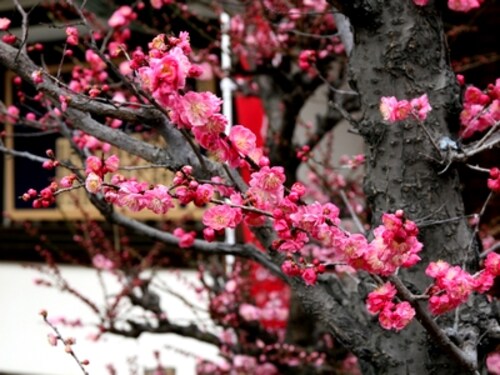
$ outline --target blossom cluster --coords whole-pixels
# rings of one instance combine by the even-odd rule
[[[430,295],[429,302],[429,310],[435,315],[439,315],[452,310],[467,301],[472,292],[484,293],[492,287],[495,277],[500,276],[500,255],[492,252],[488,254],[484,264],[485,268],[480,272],[475,275],[470,274],[458,266],[452,266],[444,261],[431,262],[426,269],[426,274],[435,279],[434,283],[429,289],[428,294]]]
[[[365,235],[351,233],[341,226],[339,209],[334,203],[314,201],[305,205],[306,186],[296,182],[289,190],[285,188],[286,177],[283,167],[270,165],[261,148],[257,147],[257,136],[244,126],[236,125],[225,136],[228,120],[220,113],[222,100],[210,92],[199,93],[186,90],[186,83],[189,78],[199,77],[203,70],[189,60],[191,48],[188,33],[180,33],[179,37],[158,36],[150,43],[147,55],[137,48],[131,55],[129,69],[137,74],[138,83],[166,110],[174,125],[183,130],[190,131],[199,144],[232,167],[246,167],[250,169],[249,188],[243,193],[219,180],[199,182],[192,175],[192,168],[187,165],[177,172],[171,185],[154,185],[118,174],[119,159],[116,155],[87,158],[85,169],[85,187],[89,193],[101,193],[108,202],[137,211],[147,208],[158,214],[166,214],[176,199],[182,205],[192,203],[200,207],[216,202],[203,213],[204,237],[210,241],[225,228],[234,228],[243,222],[250,225],[261,225],[267,218],[271,221],[277,236],[273,248],[287,255],[281,269],[289,277],[301,277],[305,284],[314,285],[326,266],[317,258],[304,256],[301,252],[310,242],[333,250],[333,254],[355,270],[363,270],[376,275],[387,276],[394,274],[401,267],[411,267],[418,262],[422,244],[417,240],[418,229],[415,223],[407,218],[401,210],[381,215],[382,224],[373,231],[374,238],[369,242]],[[499,272],[496,254],[489,254],[485,270],[475,278],[459,268],[442,263],[431,263],[426,273],[437,280],[430,290],[429,307],[434,314],[444,313],[464,302],[473,291],[486,291]],[[411,320],[416,313],[407,301],[395,302],[396,292],[392,285],[387,284],[368,295],[368,311],[379,315],[380,324],[387,329],[402,330]],[[69,88],[78,93],[85,92],[94,97],[108,91],[106,65],[101,56],[91,50],[86,50],[85,56],[90,68],[74,68]],[[211,300],[211,311],[227,325],[239,319],[250,321],[262,319],[278,311],[274,308],[269,309],[248,304],[235,311],[236,300],[228,290]],[[384,120],[391,122],[401,121],[411,117],[424,122],[431,109],[427,94],[410,100],[399,100],[394,97],[382,97],[380,107]],[[498,84],[488,90],[488,94],[479,93],[470,87],[466,92],[466,100],[471,104],[497,108],[499,93]],[[26,199],[36,198],[33,204],[44,207],[53,203],[58,186],[54,183],[39,194],[33,191],[26,193]],[[110,21],[113,28],[120,29],[134,19],[134,14],[126,6],[120,8]],[[196,234],[177,227],[173,232],[182,248],[191,247],[195,241]],[[91,150],[104,149],[104,145],[82,132],[75,137],[76,143]],[[309,68],[315,56],[304,50],[299,60],[303,68]],[[115,266],[104,258],[95,257],[96,266],[101,269],[111,269]],[[78,45],[78,32],[67,28],[68,44]],[[344,163],[350,168],[357,168],[365,159],[361,155]],[[59,182],[61,187],[71,187],[76,177],[72,174]],[[114,93],[114,102],[134,101],[132,97],[126,98],[124,94]],[[303,147],[298,155],[305,161],[310,155],[310,149]],[[61,111],[65,111],[69,100],[64,94],[61,98]],[[118,127],[122,124],[109,121],[109,126]],[[492,184],[496,187],[497,173]]]
[[[415,311],[411,305],[406,301],[397,303],[392,302],[397,294],[396,288],[391,283],[387,282],[369,294],[367,300],[367,308],[370,313],[375,314],[379,314],[378,318],[380,323],[383,328],[388,330],[392,329],[397,331],[401,330],[409,324],[415,315]]]
[[[405,218],[402,210],[398,210],[395,214],[383,214],[382,219],[382,224],[373,231],[375,237],[369,244],[365,236],[358,234],[351,235],[342,242],[342,247],[345,258],[349,265],[356,269],[361,269],[372,273],[386,276],[392,274],[400,267],[410,267],[416,264],[420,259],[417,254],[422,250],[423,244],[417,240],[418,228],[414,222]]]
[[[155,99],[168,110],[173,123],[180,128],[191,130],[197,142],[206,149],[212,152],[222,161],[227,162],[234,167],[244,166],[246,158],[257,163],[265,163],[266,158],[262,158],[262,150],[256,147],[256,137],[252,132],[243,126],[237,125],[231,127],[228,137],[221,137],[227,126],[227,119],[220,113],[222,100],[210,92],[198,92],[190,91],[183,93],[187,79],[199,77],[203,72],[201,67],[191,63],[188,57],[191,51],[188,34],[182,31],[178,38],[173,37],[167,38],[162,34],[158,36],[149,44],[150,50],[147,56],[138,50],[133,52],[130,67],[138,73],[143,87],[152,94]]]
[[[247,62],[256,61],[260,62],[265,61],[277,66],[282,62],[282,52],[289,49],[302,50],[311,46],[305,41],[294,37],[293,31],[308,26],[311,31],[319,35],[333,34],[336,30],[336,25],[333,15],[326,11],[329,4],[324,0],[308,0],[297,2],[246,2],[243,12],[232,17],[229,30],[234,53],[243,61]],[[343,53],[344,49],[339,37],[321,38],[316,45],[317,57]],[[305,61],[304,56],[298,60],[300,66],[310,65]],[[310,68],[305,70],[312,72]]]
[[[481,3],[485,0],[448,0],[448,8],[455,11],[463,12],[467,12],[473,9],[480,7]],[[428,5],[429,0],[413,0],[414,3],[418,6],[424,6]]]
[[[426,93],[421,96],[410,100],[399,100],[395,97],[382,97],[380,104],[380,111],[384,120],[392,123],[405,120],[411,116],[420,121],[424,121],[427,117],[428,113],[432,110]]]
[[[448,0],[448,5],[449,9],[456,11],[463,12],[467,12],[473,9],[480,7],[484,0]]]
[[[496,79],[495,84],[489,84],[487,88],[484,92],[472,85],[467,87],[464,94],[462,111],[460,115],[460,124],[461,122],[460,136],[465,139],[484,131],[496,124],[500,121],[500,79]]]
[[[496,193],[500,193],[500,169],[495,167],[496,168],[491,168],[489,172],[490,176],[490,177],[487,181],[487,185],[489,189]]]

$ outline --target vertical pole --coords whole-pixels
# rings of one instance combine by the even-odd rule
[[[224,76],[220,83],[220,88],[222,93],[223,105],[222,110],[223,114],[227,119],[227,125],[225,131],[226,135],[229,135],[230,130],[233,123],[233,111],[232,96],[233,84],[228,75],[231,67],[230,44],[229,28],[230,22],[230,15],[224,12],[220,14],[221,30],[221,68],[224,73]],[[225,231],[225,242],[229,244],[235,244],[236,240],[236,234],[234,229],[226,228]],[[227,255],[226,258],[227,269],[230,270],[234,263],[234,256]]]

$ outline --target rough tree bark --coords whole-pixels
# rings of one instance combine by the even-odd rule
[[[380,96],[395,96],[400,99],[416,97],[427,93],[434,109],[425,124],[434,140],[450,135],[449,124],[457,119],[459,91],[455,76],[450,67],[442,22],[434,6],[419,8],[411,1],[358,0],[334,4],[351,19],[354,35],[354,48],[349,61],[351,84],[361,95],[363,118],[358,127],[367,145],[367,167],[364,188],[376,223],[383,212],[403,209],[412,220],[420,221],[430,218],[436,220],[459,219],[422,228],[420,239],[424,244],[423,261],[401,276],[407,285],[422,291],[430,284],[424,273],[425,266],[432,260],[444,259],[453,264],[464,264],[473,271],[477,265],[477,247],[466,221],[458,176],[453,168],[442,174],[443,165],[437,162],[442,157],[425,133],[414,121],[392,125],[383,122],[379,110]],[[388,374],[441,374],[464,373],[451,358],[436,347],[421,326],[414,324],[399,334],[374,331],[370,340],[395,361],[387,363],[385,368],[365,366],[367,373]],[[481,324],[464,317],[459,327],[460,332],[479,332]],[[476,309],[489,310],[485,303],[478,298],[473,301]],[[443,328],[453,323],[449,317],[437,320]]]

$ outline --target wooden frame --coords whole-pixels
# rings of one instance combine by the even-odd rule
[[[74,200],[66,193],[56,199],[57,208],[44,209],[16,208],[15,200],[20,198],[15,197],[15,158],[10,155],[4,154],[4,192],[3,196],[4,210],[10,220],[46,220],[50,221],[67,220],[80,220],[86,217],[102,220],[102,215],[90,203],[86,197],[82,200],[85,195],[84,189],[77,193],[82,203],[78,205],[74,204]],[[184,208],[176,207],[172,209],[165,215],[158,215],[146,209],[139,212],[132,212],[126,209],[117,209],[131,218],[142,220],[180,220],[184,218],[200,220],[203,210],[191,204]],[[4,85],[5,101],[6,106],[13,104],[13,90],[12,81],[15,75],[10,70],[4,74],[5,80]],[[59,152],[58,158],[66,159],[70,158],[69,143],[64,144],[64,138],[57,141],[56,153]],[[14,149],[13,124],[5,123],[5,146],[10,149]],[[215,91],[215,80],[199,82],[198,88],[205,90]],[[162,183],[167,184],[167,175],[172,173],[164,170],[160,173],[152,169],[152,175],[159,175]],[[68,173],[59,168],[56,172],[56,178],[61,177]],[[63,72],[69,72],[73,65],[63,65]],[[161,183],[153,178],[143,180],[153,183]],[[48,71],[55,71],[59,67],[54,67]],[[120,156],[124,158],[126,153],[122,152]]]

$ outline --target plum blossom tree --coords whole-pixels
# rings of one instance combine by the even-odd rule
[[[74,14],[81,26],[67,24],[61,61],[71,58],[75,65],[68,81],[37,63],[42,48],[28,44],[29,14],[15,1],[24,29],[20,38],[9,32],[10,19],[1,19],[0,64],[17,74],[16,83],[27,82],[38,91],[33,98],[19,89],[20,105],[2,108],[4,122],[22,123],[42,132],[56,131],[69,140],[82,165],[59,159],[50,149],[45,157],[0,146],[4,153],[41,162],[44,169],[65,168],[68,175],[39,190],[29,189],[22,197],[36,208],[51,207],[59,195],[81,188],[107,221],[194,254],[231,255],[241,260],[228,267],[204,265],[199,268],[204,291],[209,295],[209,315],[223,331],[218,335],[194,325],[184,326],[171,321],[161,308],[151,280],[140,272],[160,260],[154,250],[137,266],[120,252],[97,250],[87,241],[95,268],[114,274],[124,285],[101,315],[100,332],[136,337],[145,332],[180,334],[219,346],[224,362],[199,364],[199,373],[301,373],[426,374],[481,373],[496,366],[494,350],[499,343],[498,302],[491,290],[500,269],[500,256],[493,245],[483,250],[477,237],[481,217],[500,184],[499,168],[470,167],[482,173],[491,192],[471,227],[463,206],[457,167],[500,143],[499,120],[500,80],[483,90],[463,83],[450,66],[440,11],[445,2],[409,0],[395,2],[363,0],[237,2],[233,4],[212,4],[214,15],[226,11],[232,15],[230,31],[235,70],[219,70],[214,52],[221,48],[217,27],[197,31],[208,41],[202,50],[194,51],[189,32],[172,30],[152,36],[146,43],[131,37],[138,24],[153,30],[159,23],[144,24],[144,17],[159,9],[170,19],[179,13],[195,31],[200,17],[185,3],[164,0],[117,7],[103,26],[83,3],[54,4],[54,14]],[[207,60],[217,75],[230,75],[240,89],[260,95],[269,123],[264,141],[242,124],[230,127],[227,117],[221,114],[222,101],[215,93],[194,91],[189,84],[204,74]],[[310,322],[316,323],[315,332],[302,341],[285,332],[286,309],[282,306],[258,306],[249,295],[248,274],[255,270],[249,261],[259,264],[266,276],[286,283]],[[368,208],[363,212],[360,188],[331,169],[328,151],[323,161],[318,145],[343,118],[366,143],[366,155],[343,159],[343,167],[356,171],[364,164],[364,193]],[[205,206],[200,233],[183,227],[164,229],[129,218],[119,208],[167,215],[175,205]],[[299,144],[294,138],[302,106],[323,83],[329,87],[327,112]],[[112,150],[112,146],[147,161],[150,167],[173,171],[172,182],[163,184],[124,176],[122,161]],[[143,309],[155,324],[118,316],[118,305],[125,302]],[[228,243],[221,240],[225,228],[241,228],[252,233],[255,242]],[[481,1],[447,1],[452,11],[467,12],[481,7]],[[297,170],[302,163],[310,169],[317,186],[299,181]],[[96,223],[88,223],[94,238],[106,244],[107,239]],[[51,341],[63,340],[73,355],[72,342],[56,332]],[[28,110],[34,101],[46,111],[41,115]],[[164,140],[162,147],[148,142],[153,133]],[[100,315],[100,307],[71,290]],[[128,128],[142,128],[142,138],[132,137]]]

